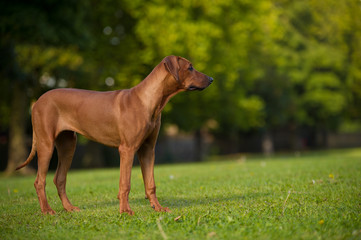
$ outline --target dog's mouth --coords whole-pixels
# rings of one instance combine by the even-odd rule
[[[199,87],[192,85],[190,86],[189,86],[187,90],[190,91],[199,90],[200,91],[206,89],[204,88]]]

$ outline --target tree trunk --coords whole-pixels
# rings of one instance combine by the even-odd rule
[[[22,89],[20,81],[15,81],[12,90],[11,110],[10,114],[9,133],[9,155],[7,167],[5,171],[7,176],[15,173],[15,168],[25,161],[28,155],[28,151],[26,141],[26,127],[28,108],[28,99],[24,89]],[[33,172],[30,167],[27,166],[18,171],[22,174],[28,174]]]
[[[202,130],[199,129],[195,131],[194,136],[195,149],[194,150],[194,160],[197,161],[202,161],[203,159],[203,137]]]
[[[263,135],[262,142],[262,150],[264,155],[269,156],[273,154],[274,152],[274,147],[273,140],[269,132],[267,132]]]

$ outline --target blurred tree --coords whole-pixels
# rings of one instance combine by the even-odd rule
[[[39,79],[43,78],[43,83],[49,87],[54,87],[55,83],[53,78],[48,75],[43,75],[48,71],[54,73],[61,68],[65,68],[71,70],[75,68],[79,65],[80,57],[75,56],[75,61],[73,58],[78,47],[83,45],[88,39],[85,22],[85,14],[87,11],[87,1],[77,1],[67,0],[58,2],[50,1],[28,1],[16,0],[9,2],[1,1],[0,6],[0,30],[1,34],[0,49],[2,56],[2,63],[0,72],[3,84],[6,88],[5,93],[1,95],[1,111],[9,113],[3,115],[2,121],[9,123],[9,158],[6,172],[9,174],[13,173],[14,168],[26,159],[28,153],[26,145],[26,124],[28,117],[29,98],[33,93],[37,84]],[[55,47],[66,48],[70,46],[74,46],[72,51],[64,51],[55,49]],[[10,101],[11,105],[7,105]]]
[[[131,87],[140,82],[165,56],[173,54],[185,57],[192,61],[197,69],[215,78],[213,85],[208,88],[204,94],[184,93],[171,100],[164,110],[164,122],[177,125],[182,131],[194,132],[199,151],[197,155],[201,158],[202,133],[204,129],[210,130],[218,140],[228,139],[224,147],[238,152],[238,139],[241,134],[262,133],[266,142],[272,142],[272,130],[283,129],[294,134],[296,140],[298,130],[305,128],[317,135],[324,135],[331,129],[336,129],[344,119],[359,120],[361,115],[360,105],[361,101],[361,13],[360,2],[352,0],[339,1],[335,0],[319,1],[262,0],[258,1],[240,0],[207,1],[203,0],[165,1],[124,0],[84,1],[24,1],[16,0],[9,3],[0,2],[0,53],[1,99],[0,106],[1,126],[10,125],[10,153],[9,170],[26,158],[24,127],[28,114],[29,98],[38,96],[47,89],[66,86],[102,90],[110,90]],[[272,144],[265,144],[272,152]]]
[[[361,78],[354,69],[358,69],[361,60],[360,49],[354,46],[360,46],[361,42],[361,29],[355,26],[360,26],[361,3],[352,0],[342,1],[328,0],[328,2],[308,1],[292,3],[289,9],[293,11],[293,15],[290,15],[289,22],[294,34],[299,35],[299,45],[303,47],[296,49],[299,56],[299,66],[292,78],[294,86],[297,90],[299,109],[296,116],[298,123],[311,127],[315,133],[314,135],[320,139],[319,144],[323,146],[327,146],[326,137],[328,131],[337,129],[341,122],[345,119],[347,111],[353,105],[349,93],[354,92],[354,88],[350,86],[350,82],[356,83],[360,83]]]
[[[264,38],[254,56],[254,61],[261,74],[256,79],[254,87],[251,91],[256,95],[262,98],[265,104],[265,117],[264,136],[270,136],[266,133],[274,130],[285,129],[289,132],[293,133],[290,141],[293,148],[301,147],[296,135],[299,130],[307,128],[311,137],[309,144],[316,146],[326,146],[327,131],[337,129],[346,116],[346,112],[352,109],[356,116],[359,112],[352,102],[356,103],[358,98],[356,92],[357,87],[349,87],[351,82],[357,86],[361,78],[357,76],[357,71],[360,60],[359,52],[355,46],[359,46],[361,41],[360,36],[360,18],[360,3],[353,1],[299,1],[277,0],[272,2],[272,13],[268,15],[268,21],[264,16],[265,21],[263,34]],[[273,23],[273,27],[269,27]]]
[[[142,46],[139,54],[144,65],[152,65],[164,56],[172,54],[183,56],[194,62],[195,68],[215,78],[214,84],[206,90],[205,94],[186,93],[173,99],[166,107],[164,113],[168,123],[174,123],[182,130],[196,132],[196,138],[202,137],[198,129],[210,127],[217,136],[228,137],[236,135],[239,129],[246,130],[253,127],[263,126],[263,101],[255,95],[247,95],[257,72],[249,61],[253,49],[257,48],[257,42],[260,36],[261,22],[257,21],[256,16],[264,15],[267,7],[267,0],[256,4],[249,1],[216,1],[211,4],[207,1],[163,1],[155,2],[129,1],[127,5],[133,18],[138,19],[135,28],[135,33]]]
[[[318,130],[335,128],[339,123],[346,104],[344,79],[342,73],[345,52],[342,44],[344,40],[337,24],[334,28],[327,26],[328,18],[333,17],[330,21],[343,23],[345,17],[345,9],[352,9],[351,2],[338,5],[337,1],[330,0],[330,6],[312,1],[261,1],[257,2],[228,0],[214,2],[210,5],[208,1],[147,1],[128,1],[122,3],[121,12],[112,13],[104,26],[105,40],[112,42],[112,39],[120,39],[118,46],[108,46],[110,50],[131,51],[129,55],[123,57],[116,62],[128,61],[133,67],[122,67],[120,74],[113,60],[114,69],[112,74],[118,84],[129,83],[125,79],[132,78],[133,85],[143,79],[164,56],[172,54],[184,56],[194,62],[197,69],[213,76],[217,81],[207,90],[207,94],[183,94],[172,100],[166,107],[164,113],[167,122],[176,124],[181,130],[195,132],[197,137],[202,136],[198,130],[205,127],[212,128],[213,133],[220,139],[226,138],[236,140],[240,132],[247,132],[251,130],[263,129],[264,135],[269,136],[268,132],[274,129],[285,127],[295,134],[299,128],[305,125]],[[128,27],[120,25],[119,16],[126,16]],[[128,30],[127,38],[128,42],[123,40],[124,36],[114,29]],[[339,41],[328,42],[324,39],[331,39],[334,32],[338,34]],[[331,35],[320,37],[321,29],[329,29],[323,32]],[[130,46],[127,50],[122,46]]]
[[[97,1],[93,0],[90,4],[95,7],[89,13],[89,21],[88,19],[89,28],[92,34],[94,43],[82,53],[88,64],[87,71],[91,73],[91,77],[94,81],[90,86],[95,89],[109,90],[118,89],[129,88],[140,82],[150,71],[149,67],[144,67],[142,58],[139,54],[140,43],[137,39],[134,33],[134,27],[137,20],[130,15],[127,5],[127,1],[115,1],[111,0]]]

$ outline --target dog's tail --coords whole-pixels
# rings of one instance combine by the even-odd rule
[[[29,164],[34,157],[35,157],[36,151],[36,138],[34,130],[33,133],[32,147],[31,151],[26,161],[21,165],[16,168],[16,170],[18,170],[24,167]]]

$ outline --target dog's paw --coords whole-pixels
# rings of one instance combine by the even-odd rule
[[[64,209],[68,212],[79,212],[80,210],[78,207],[74,206],[71,205],[71,206],[64,207]]]
[[[134,215],[134,211],[133,211],[130,209],[126,209],[124,210],[120,209],[120,214],[126,213],[130,216],[133,216]]]
[[[152,205],[152,207],[155,211],[160,212],[171,212],[171,210],[167,207],[163,207],[159,204],[157,205]]]
[[[45,208],[47,209],[42,209],[42,213],[45,215],[49,214],[50,215],[55,215],[56,213],[53,209],[49,208]]]
[[[119,208],[120,214],[125,213],[126,213],[131,216],[135,214],[134,213],[131,209],[130,207],[127,199],[121,199],[120,201]]]

